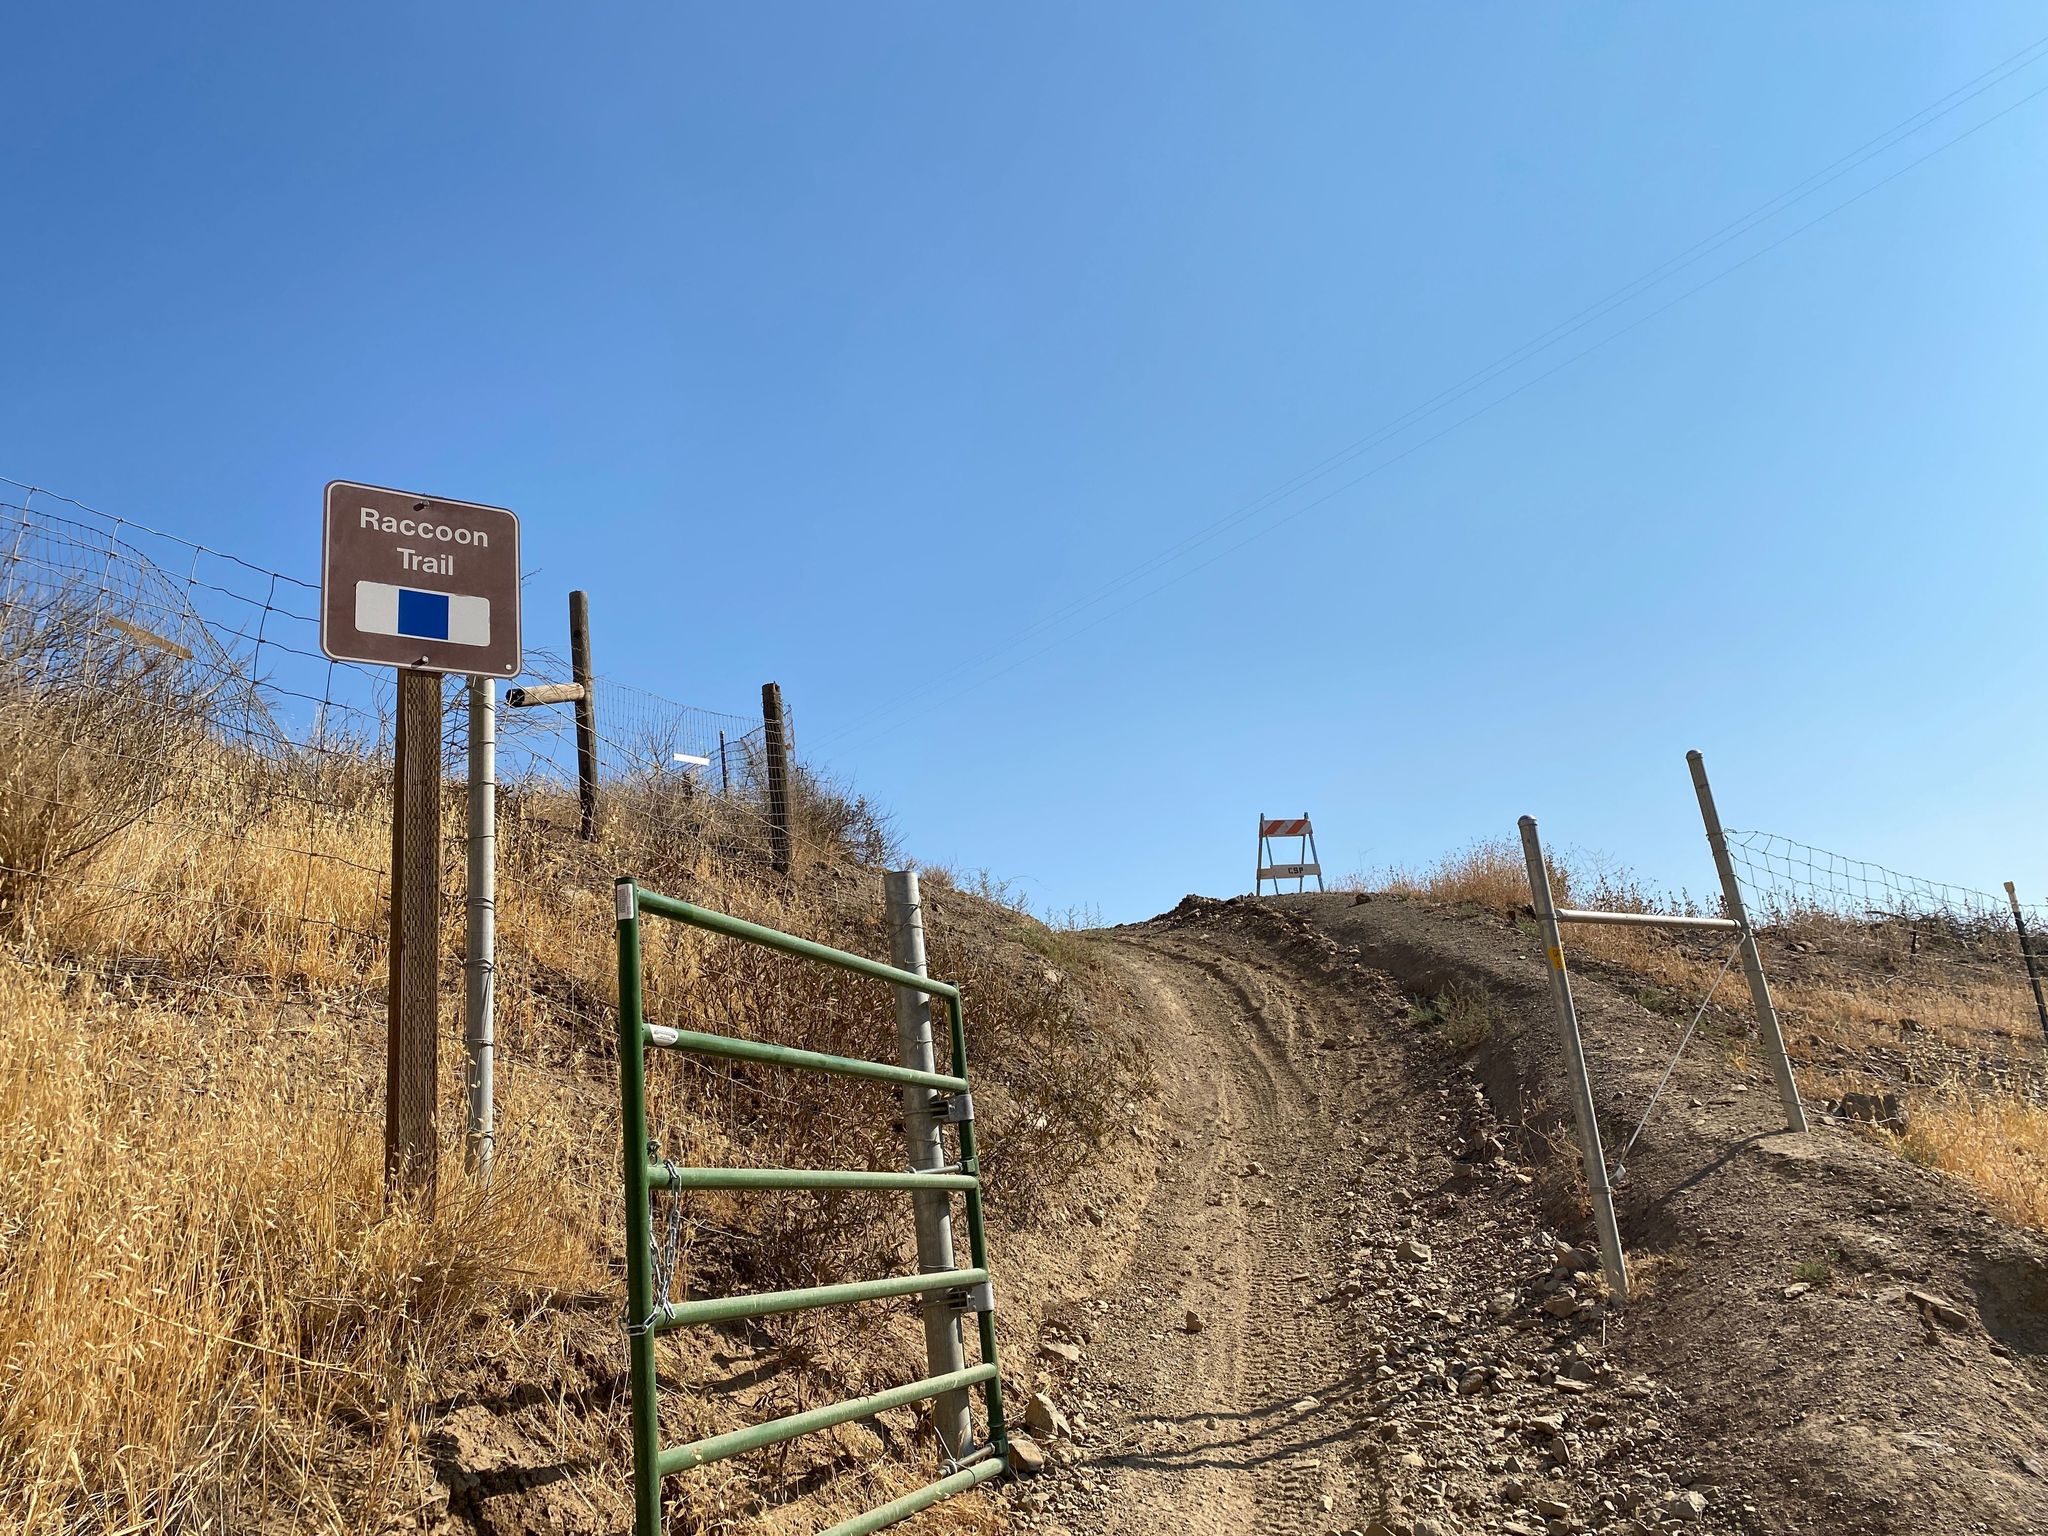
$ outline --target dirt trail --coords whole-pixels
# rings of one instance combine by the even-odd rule
[[[1023,1531],[1159,1536],[1370,1532],[1377,1536],[1564,1536],[1573,1532],[1970,1532],[2038,1526],[2048,1514],[2048,1388],[2034,1308],[2048,1293],[2040,1244],[1993,1224],[1938,1178],[1836,1131],[1798,1140],[1769,1135],[1766,1085],[1729,1084],[1727,1063],[1686,1063],[1673,1083],[1678,1105],[1641,1151],[1623,1226],[1647,1284],[1636,1306],[1609,1310],[1593,1279],[1569,1160],[1549,1154],[1557,1124],[1541,963],[1515,929],[1393,904],[1208,902],[1191,899],[1172,915],[1112,934],[1109,949],[1152,1018],[1161,1082],[1157,1181],[1119,1237],[1122,1270],[1100,1249],[1092,1294],[1044,1313],[1043,1337],[1078,1349],[1078,1366],[1055,1365],[1050,1395],[1073,1419],[1072,1438],[1054,1436],[1054,1472],[1009,1494]],[[1669,1028],[1590,976],[1581,980],[1593,1050],[1633,1069],[1610,1080],[1633,1095]],[[1417,1021],[1412,1003],[1455,981],[1484,989],[1502,1014],[1494,1040],[1459,1052]],[[1905,1280],[1981,1305],[1961,1327],[1938,1327],[1912,1307]],[[1818,1251],[1857,1271],[1818,1285],[1794,1283],[1797,1266]]]
[[[1360,1501],[1357,1477],[1344,1460],[1341,1403],[1357,1386],[1344,1319],[1322,1304],[1346,1266],[1342,1166],[1321,1143],[1345,1117],[1359,1084],[1318,1080],[1297,1065],[1314,1056],[1317,1022],[1311,1002],[1281,977],[1199,956],[1187,946],[1132,940],[1121,946],[1120,959],[1157,1022],[1169,1128],[1159,1181],[1141,1221],[1140,1247],[1123,1281],[1081,1325],[1096,1346],[1089,1375],[1099,1383],[1099,1433],[1088,1467],[1101,1488],[1102,1529],[1140,1536],[1324,1529],[1334,1512],[1347,1524]]]

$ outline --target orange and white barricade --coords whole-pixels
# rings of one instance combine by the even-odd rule
[[[1297,892],[1305,891],[1307,878],[1314,876],[1320,892],[1324,887],[1311,819],[1305,814],[1299,818],[1268,819],[1261,813],[1259,819],[1259,835],[1254,896],[1264,895],[1264,884],[1271,880],[1278,895],[1281,881],[1293,878],[1297,883]],[[1270,844],[1275,840],[1297,839],[1299,859],[1293,862],[1282,862],[1275,857]]]

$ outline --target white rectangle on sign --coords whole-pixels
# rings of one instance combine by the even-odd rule
[[[360,632],[480,647],[490,645],[490,600],[480,596],[452,594],[370,581],[357,581],[355,596],[355,626]]]
[[[1320,877],[1319,865],[1314,863],[1298,863],[1268,866],[1260,868],[1257,875],[1260,880],[1294,878],[1301,878],[1312,875]]]

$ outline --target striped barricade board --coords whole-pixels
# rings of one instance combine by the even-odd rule
[[[1324,888],[1311,818],[1305,815],[1299,818],[1267,818],[1261,813],[1259,820],[1258,852],[1255,867],[1255,895],[1265,895],[1263,887],[1270,880],[1277,888],[1280,881],[1295,880],[1298,891],[1305,891],[1307,878],[1315,877],[1320,891]],[[1297,858],[1291,861],[1276,858],[1270,843],[1276,839],[1298,839]]]

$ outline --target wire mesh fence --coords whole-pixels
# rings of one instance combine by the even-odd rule
[[[2041,1097],[2044,1079],[2044,1025],[2031,974],[2043,964],[2042,932],[2048,909],[2038,902],[2017,904],[2005,894],[1904,872],[1761,830],[1730,830],[1727,843],[1754,922],[1776,941],[1775,974],[1791,982],[1789,993],[1877,1031],[1865,1052],[1865,1064],[1891,1088],[1946,1078]]]
[[[1731,831],[1727,836],[1747,893],[1755,892],[1761,918],[1781,927],[1822,920],[1949,934],[1959,942],[2003,942],[2016,934],[2007,896],[1898,871],[1763,831]],[[2031,928],[2048,907],[2023,904],[2022,908]]]
[[[374,1008],[385,985],[395,687],[390,669],[332,661],[320,650],[317,584],[0,476],[0,937],[136,985],[262,994],[280,1008],[312,992]],[[592,684],[600,816],[661,853],[677,890],[687,867],[698,899],[743,904],[771,847],[763,721],[684,704],[601,675]],[[517,875],[498,884],[500,923],[541,935],[567,895],[608,892],[614,851],[577,840],[575,712],[566,704],[514,710],[499,702],[496,748],[500,858]],[[609,1001],[561,986],[529,943],[499,946],[500,1064],[550,1070],[560,1049],[525,1050],[527,1035],[561,1041],[563,1030],[522,1031],[522,999],[543,999],[556,1024],[582,1016],[584,1039],[604,1038]],[[448,680],[443,704],[443,998],[456,999],[465,822],[460,806],[469,724],[460,680]],[[805,855],[878,864],[889,851],[885,820],[857,796],[797,794],[790,840]],[[826,884],[805,899],[830,906],[833,920],[880,939],[878,892]],[[570,667],[559,653],[529,648],[526,682],[567,682]],[[460,1070],[442,1070],[443,1121],[452,1132]]]
[[[317,584],[10,480],[0,479],[0,938],[127,985],[266,997],[279,1011],[313,992],[372,1008],[385,983],[395,689],[390,670],[333,661],[320,651]],[[739,854],[768,846],[761,720],[677,703],[645,689],[600,677],[593,684],[600,803],[608,815],[636,818],[669,847]],[[574,842],[577,770],[573,712],[565,706],[512,710],[500,705],[496,746],[500,848],[547,881],[550,902],[567,887],[604,891],[613,872],[596,848]],[[460,681],[450,679],[444,700],[443,992],[453,1005],[465,819],[459,807],[469,726]],[[541,897],[516,879],[499,886],[498,909],[516,923]],[[498,960],[513,989],[543,986],[517,947]],[[532,681],[567,680],[560,656],[530,652]],[[572,1002],[599,1035],[605,1009],[554,989],[557,1016]],[[517,1007],[499,1044],[501,1062],[521,1061]],[[442,1071],[446,1099],[461,1073]]]

